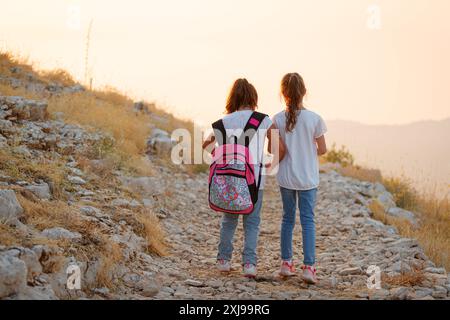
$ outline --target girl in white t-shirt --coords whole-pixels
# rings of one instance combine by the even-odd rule
[[[302,227],[303,249],[304,254],[303,279],[308,283],[317,283],[315,264],[315,227],[314,210],[319,179],[319,171],[318,156],[326,153],[326,144],[324,135],[327,131],[325,123],[320,116],[304,107],[303,99],[306,94],[306,87],[302,78],[298,73],[289,73],[283,77],[281,85],[281,93],[286,103],[287,109],[273,116],[273,126],[280,130],[280,135],[286,147],[286,153],[283,160],[280,164],[277,178],[280,188],[283,205],[283,216],[281,230],[281,250],[282,262],[280,274],[284,276],[291,276],[295,274],[293,261],[292,240],[296,217],[297,198],[300,212],[300,219]]]
[[[258,102],[258,95],[254,86],[245,79],[237,79],[230,91],[225,111],[226,115],[222,120],[228,139],[232,136],[240,136],[253,113],[256,111]],[[264,170],[259,163],[255,163],[255,176],[260,187],[258,194],[258,200],[252,213],[243,216],[244,236],[244,249],[242,253],[242,262],[244,275],[247,277],[255,277],[257,273],[257,247],[260,223],[261,219],[260,215],[262,207],[264,183],[264,175],[262,171],[259,175],[260,170]],[[227,213],[223,213],[220,232],[220,239],[217,258],[217,267],[220,272],[230,272],[232,255],[234,250],[233,245],[235,231],[237,227],[239,219],[239,215]],[[250,152],[254,160],[262,163],[263,155],[263,148],[268,129],[271,127],[272,123],[268,116],[262,115],[265,116],[261,123],[257,132],[251,142]],[[207,149],[217,142],[214,134],[207,138],[203,144],[203,148]]]

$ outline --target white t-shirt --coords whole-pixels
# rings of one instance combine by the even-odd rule
[[[297,124],[292,132],[286,132],[286,112],[284,111],[277,114],[273,117],[273,121],[280,131],[280,135],[287,147],[287,152],[285,157],[280,164],[277,176],[278,183],[281,187],[293,190],[310,190],[319,187],[319,168],[316,139],[324,135],[327,131],[326,125],[321,117],[317,114],[311,111],[303,109],[297,116]]]
[[[262,161],[264,154],[264,149],[265,139],[267,135],[267,130],[271,127],[272,123],[271,119],[268,117],[266,117],[261,124],[257,132],[250,143],[249,147],[251,155],[255,169],[255,177],[257,185],[259,181],[260,164]],[[233,113],[226,115],[223,119],[224,126],[227,132],[228,137],[235,135],[239,137],[242,133],[250,118],[254,111],[248,110],[244,110],[242,111],[237,111]],[[261,177],[261,183],[260,190],[264,190],[265,176],[265,168],[264,167]]]

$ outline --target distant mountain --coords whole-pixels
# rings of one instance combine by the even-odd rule
[[[449,192],[450,180],[450,118],[440,121],[422,121],[405,125],[367,125],[355,122],[338,120],[332,121],[327,121],[329,131],[327,137],[330,143],[347,146],[355,156],[357,163],[381,169],[384,174],[398,176],[402,174],[410,178],[416,183],[419,190],[429,190],[433,187],[438,186],[441,193]]]

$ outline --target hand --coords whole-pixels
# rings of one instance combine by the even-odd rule
[[[274,170],[279,166],[273,162],[271,162],[266,164],[265,165],[266,171],[266,175],[272,175],[273,170]]]

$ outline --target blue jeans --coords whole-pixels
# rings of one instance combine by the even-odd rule
[[[305,191],[300,191],[292,190],[281,187],[280,188],[283,205],[283,216],[281,230],[281,253],[283,261],[291,260],[293,256],[292,244],[293,240],[293,232],[296,221],[296,216],[297,198],[299,199],[300,221],[301,221],[303,242],[304,264],[312,267],[315,263],[315,222],[314,209],[316,201],[317,189]]]
[[[257,263],[257,253],[256,251],[259,234],[260,220],[260,212],[262,207],[263,195],[263,190],[260,189],[257,203],[255,204],[253,212],[248,215],[243,215],[244,237],[244,249],[242,255],[242,264],[250,263],[256,265]],[[221,224],[219,249],[218,250],[218,260],[222,259],[227,261],[231,261],[234,247],[233,246],[233,241],[235,232],[239,219],[240,215],[224,213]]]

